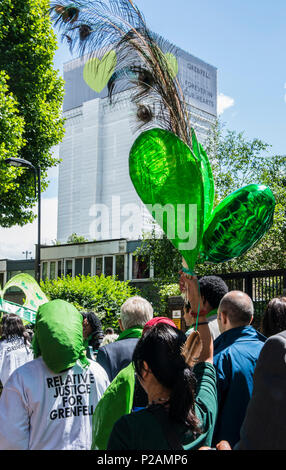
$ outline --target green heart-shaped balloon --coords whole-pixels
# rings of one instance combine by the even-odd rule
[[[182,255],[191,271],[194,267],[200,247],[204,221],[204,193],[201,163],[186,144],[174,134],[159,128],[156,128],[142,133],[136,140],[131,149],[129,157],[129,170],[131,179],[139,196],[169,239]]]
[[[200,256],[200,261],[206,261],[214,263],[219,263],[224,262],[242,255],[252,247],[262,238],[272,225],[275,206],[275,199],[273,194],[269,188],[263,185],[252,184],[239,189],[232,193],[223,200],[215,209],[210,219],[204,234]]]
[[[85,65],[83,72],[83,77],[88,86],[95,91],[99,93],[104,89],[113,73],[117,62],[116,52],[112,50],[105,54],[101,60],[97,58],[90,59]]]

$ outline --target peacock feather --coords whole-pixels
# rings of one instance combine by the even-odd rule
[[[108,83],[110,101],[128,80],[132,86],[132,100],[137,107],[136,118],[142,130],[151,129],[155,124],[175,134],[192,149],[192,137],[188,107],[177,77],[176,68],[172,62],[176,48],[149,29],[142,13],[131,0],[81,1],[70,2],[66,0],[51,2],[51,15],[55,25],[60,28],[63,37],[69,44],[71,51],[75,51],[82,56],[87,54],[90,59],[94,57],[101,58],[112,48],[116,53],[117,60],[115,69]]]

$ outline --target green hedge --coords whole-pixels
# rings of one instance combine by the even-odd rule
[[[85,276],[81,275],[76,277],[72,277],[68,276],[54,280],[41,281],[41,288],[50,300],[57,299],[62,299],[71,303],[80,310],[91,310],[95,312],[100,319],[104,328],[108,327],[118,328],[118,316],[120,313],[120,307],[128,298],[138,294],[138,290],[130,285],[128,280],[124,282],[118,281],[115,277],[95,276]]]

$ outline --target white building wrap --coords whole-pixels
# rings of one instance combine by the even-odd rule
[[[66,120],[66,131],[59,153],[62,160],[59,170],[58,213],[58,230],[57,239],[64,243],[73,232],[90,240],[106,240],[123,238],[134,239],[142,238],[142,231],[150,230],[151,225],[149,214],[140,200],[129,177],[128,157],[130,149],[138,134],[134,130],[134,117],[135,108],[129,99],[131,90],[126,90],[117,95],[115,104],[110,105],[106,87],[99,93],[91,89],[83,79],[83,70],[86,58],[73,60],[66,64],[64,70],[64,78],[66,82],[66,92],[64,106],[64,116]],[[191,120],[199,139],[203,144],[211,124],[216,120],[217,69],[183,51],[176,49],[176,56],[179,68],[178,78],[190,106]]]

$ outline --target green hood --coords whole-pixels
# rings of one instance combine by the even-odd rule
[[[63,300],[53,300],[40,306],[36,315],[35,332],[33,339],[33,348],[35,357],[41,356],[49,369],[55,373],[58,373],[73,366],[77,360],[81,361],[84,367],[90,365],[85,355],[85,349],[83,343],[83,330],[82,326],[83,318],[74,306]]]

